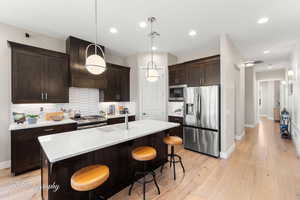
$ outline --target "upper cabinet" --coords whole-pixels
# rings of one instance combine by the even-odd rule
[[[169,86],[176,85],[186,84],[187,77],[186,76],[186,68],[184,64],[179,64],[177,65],[169,66]]]
[[[106,78],[107,82],[107,86],[104,90],[100,90],[100,101],[103,102],[125,102],[130,101],[130,68],[121,66],[119,65],[107,63],[107,68],[105,72],[104,71],[104,75]]]
[[[220,56],[218,55],[219,56],[214,56],[191,61],[185,63],[169,66],[169,85],[179,85],[186,84],[191,87],[203,86],[214,85],[220,84]]]
[[[11,42],[9,42],[12,49],[12,103],[66,103],[69,101],[68,74],[68,56],[62,53],[39,48]]]
[[[85,66],[86,56],[86,47],[91,43],[87,41],[83,40],[71,36],[67,39],[66,44],[66,51],[70,58],[70,87],[92,88],[96,88],[105,89],[106,87],[107,82],[104,73],[99,75],[94,75],[88,72]],[[94,49],[92,46],[90,49],[89,47],[88,55],[90,55],[94,53]],[[104,50],[104,46],[101,46],[103,50]],[[103,53],[99,52],[97,52],[101,55]]]

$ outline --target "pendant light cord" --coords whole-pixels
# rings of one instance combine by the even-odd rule
[[[97,44],[98,40],[97,42],[98,38],[98,11],[97,7],[98,3],[97,5],[97,0],[95,0],[95,28],[96,26],[95,34],[96,32],[95,37],[95,54],[97,54]]]

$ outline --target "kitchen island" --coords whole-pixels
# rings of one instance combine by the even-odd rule
[[[110,176],[107,182],[100,187],[96,189],[95,193],[106,197],[110,197],[129,185],[132,181],[132,170],[141,166],[131,158],[131,150],[139,146],[149,145],[154,147],[157,151],[157,158],[149,163],[149,168],[153,169],[157,168],[167,161],[167,145],[163,143],[163,138],[170,130],[179,126],[180,124],[154,120],[141,120],[129,123],[129,130],[126,131],[125,124],[119,124],[102,127],[69,132],[46,136],[39,137],[38,139],[41,146],[41,161],[42,166],[41,171],[42,195],[42,199],[47,200],[88,200],[88,192],[77,192],[72,189],[70,183],[70,179],[73,173],[82,168],[94,164],[100,164],[107,165],[110,169]]]

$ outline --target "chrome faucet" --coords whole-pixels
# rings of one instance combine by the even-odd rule
[[[126,110],[125,115],[125,120],[126,130],[130,129],[129,128],[128,119],[128,112]]]

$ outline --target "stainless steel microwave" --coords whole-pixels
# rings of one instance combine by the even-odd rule
[[[169,89],[169,101],[184,101],[184,91],[186,87],[187,89],[187,85],[176,85],[174,86],[170,86]]]

